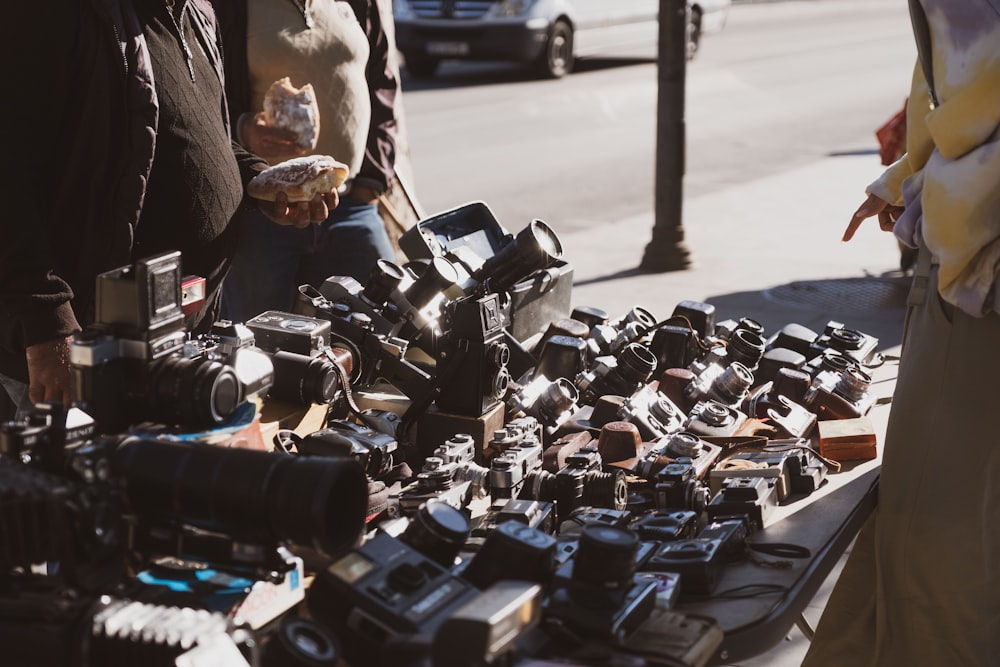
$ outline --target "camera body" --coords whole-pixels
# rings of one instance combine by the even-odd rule
[[[811,358],[820,354],[827,350],[834,350],[851,358],[859,364],[867,364],[872,360],[876,352],[879,340],[875,337],[855,329],[848,328],[842,323],[834,321],[829,321],[824,328],[823,332],[813,341],[810,347],[812,354],[807,355]]]
[[[626,507],[628,491],[625,472],[619,469],[603,472],[601,457],[595,448],[589,445],[566,457],[565,466],[554,474],[544,470],[539,470],[528,475],[518,495],[520,499],[542,500],[555,503],[557,518],[560,522],[577,508],[585,505],[622,510]]]
[[[510,350],[504,338],[504,321],[497,293],[490,293],[483,296],[464,297],[451,302],[447,308],[449,327],[442,344],[437,364],[438,392],[434,402],[441,409],[449,413],[477,417],[499,404],[505,396],[510,379],[507,363],[510,359]]]
[[[552,588],[545,610],[547,616],[556,618],[579,634],[619,640],[626,638],[651,614],[656,605],[657,584],[636,574],[637,558],[641,541],[633,531],[612,525],[593,524],[582,527],[578,548],[572,558],[558,567],[553,578]]]
[[[820,420],[857,418],[866,415],[874,405],[875,398],[870,389],[872,379],[870,375],[858,367],[850,367],[841,372],[829,371],[821,371],[814,378],[805,395],[804,402],[805,406],[815,413]]]
[[[711,595],[716,588],[725,568],[724,550],[720,538],[695,537],[662,543],[654,554],[646,560],[642,567],[643,571],[666,571],[679,573],[681,577],[681,598],[700,595],[704,596]]]
[[[708,491],[698,476],[697,471],[690,459],[680,458],[662,468],[657,475],[655,487],[655,508],[662,513],[677,510],[687,510],[699,513],[706,507]]]
[[[508,415],[526,415],[536,418],[546,429],[553,430],[568,420],[577,409],[578,392],[575,386],[568,378],[561,377],[551,382],[545,375],[536,375],[528,383],[521,386],[507,399]]]
[[[477,589],[434,560],[401,540],[377,530],[372,537],[319,572],[306,595],[306,603],[312,617],[342,638],[345,657],[351,664],[408,664],[408,660],[425,655],[430,648],[438,628],[457,610],[478,595]]]
[[[746,516],[751,531],[762,530],[771,514],[778,504],[778,480],[774,477],[729,477],[722,480],[719,492],[713,496],[706,509],[709,518],[713,520],[737,516]]]
[[[596,358],[588,371],[581,373],[574,381],[580,393],[580,404],[592,405],[602,396],[608,394],[620,396],[629,396],[635,392],[650,379],[656,367],[656,358],[648,348],[637,342],[631,342],[623,347],[616,355],[603,355]]]
[[[714,400],[709,399],[695,404],[688,413],[688,419],[684,429],[701,436],[729,437],[736,433],[746,422],[748,418],[746,414],[734,407],[726,405]]]
[[[316,431],[306,436],[298,445],[299,452],[304,455],[334,457],[351,457],[359,463],[371,479],[377,479],[384,475],[393,465],[398,442],[394,436],[376,431],[365,425],[346,420],[333,419],[328,421],[327,428]]]
[[[543,448],[541,443],[535,436],[527,436],[516,444],[505,449],[502,453],[491,460],[490,465],[488,486],[492,502],[497,503],[502,500],[516,497],[528,476],[542,469],[542,454]]]
[[[682,430],[687,417],[679,407],[665,395],[658,391],[654,386],[647,384],[625,399],[617,415],[619,420],[630,422],[638,428],[640,437],[645,442],[654,441]]]

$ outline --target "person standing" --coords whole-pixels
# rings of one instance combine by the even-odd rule
[[[253,152],[275,163],[303,154],[285,131],[267,126],[258,118],[266,91],[277,80],[287,76],[296,88],[311,83],[319,105],[320,129],[315,153],[329,155],[351,167],[339,204],[327,220],[309,229],[275,229],[254,212],[247,212],[243,224],[253,232],[242,235],[234,262],[224,287],[223,311],[228,320],[244,321],[267,310],[292,311],[300,284],[320,285],[330,275],[345,275],[365,284],[377,259],[395,259],[395,251],[378,210],[378,200],[394,178],[397,81],[389,63],[389,46],[382,17],[375,0],[214,0],[222,29],[226,61],[227,90],[236,138]]]
[[[802,666],[1000,666],[1000,447],[995,416],[1000,399],[1000,96],[1000,0],[911,0],[911,17],[921,59],[913,77],[907,112],[907,153],[867,189],[868,196],[849,223],[843,239],[848,241],[866,218],[877,217],[881,228],[918,250],[899,369],[885,441],[877,508],[861,531],[823,613]]]
[[[8,210],[0,220],[0,382],[22,414],[38,401],[60,401],[69,406],[75,396],[68,349],[72,334],[94,321],[96,275],[166,251],[181,250],[183,272],[206,278],[206,306],[186,323],[191,330],[206,330],[216,319],[221,288],[240,231],[230,221],[241,206],[262,211],[272,226],[306,227],[325,218],[337,203],[337,192],[319,195],[309,203],[261,202],[245,197],[245,184],[268,164],[230,140],[219,37],[214,12],[207,0],[79,0],[62,4],[45,15],[43,33],[37,8],[27,3],[9,4],[0,40],[16,57],[4,58],[3,74],[12,98],[2,107],[11,155],[2,188]]]

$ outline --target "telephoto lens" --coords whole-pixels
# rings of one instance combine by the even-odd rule
[[[355,545],[363,533],[367,504],[367,479],[361,466],[352,458],[314,457],[226,447],[201,443],[135,439],[126,439],[115,451],[111,460],[113,478],[117,479],[126,511],[151,526],[189,526],[225,535],[239,541],[260,544],[287,542],[312,549],[333,556]]]
[[[485,261],[474,277],[481,282],[489,281],[490,289],[499,293],[507,290],[536,271],[546,268],[552,263],[562,257],[563,251],[561,243],[553,230],[543,221],[536,219],[517,234],[513,240]]]

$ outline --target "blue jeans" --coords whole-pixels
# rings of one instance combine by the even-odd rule
[[[376,205],[344,196],[325,222],[302,229],[278,225],[256,211],[242,215],[240,237],[232,265],[223,285],[222,300],[222,318],[235,322],[243,322],[267,310],[291,311],[297,298],[299,285],[308,284],[318,288],[329,276],[352,276],[363,285],[367,283],[377,259],[395,259],[395,252]]]

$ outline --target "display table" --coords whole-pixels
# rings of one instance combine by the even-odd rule
[[[683,601],[677,605],[677,611],[711,617],[717,621],[725,634],[709,665],[731,664],[765,653],[779,643],[800,619],[803,612],[843,555],[876,505],[882,448],[897,366],[892,360],[873,372],[878,402],[869,415],[878,437],[878,458],[869,461],[844,463],[840,471],[828,475],[824,484],[808,496],[790,501],[776,508],[764,530],[756,532],[749,541],[758,545],[783,544],[808,549],[809,557],[795,558],[764,552],[753,552],[757,561],[780,562],[786,567],[769,567],[750,560],[729,564],[712,598],[698,601]]]

